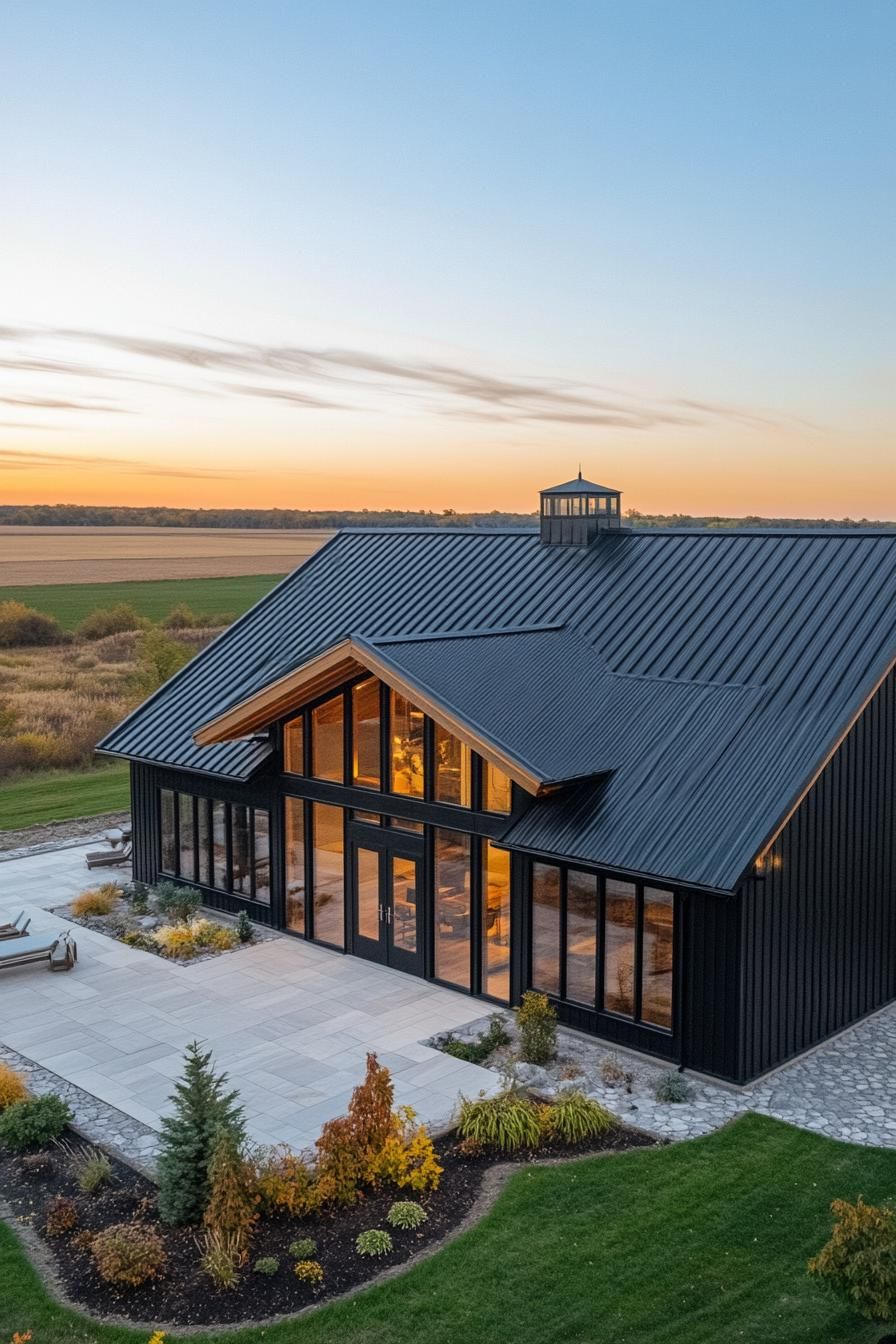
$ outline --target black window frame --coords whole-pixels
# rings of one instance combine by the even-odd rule
[[[531,855],[526,863],[525,897],[529,933],[526,966],[526,981],[529,986],[561,1004],[645,1031],[658,1033],[666,1039],[676,1035],[676,1024],[680,953],[679,925],[680,915],[680,893],[676,885],[625,873],[611,872],[548,856]],[[666,1027],[643,1018],[644,891],[645,887],[672,893],[672,933],[673,947],[670,1025]],[[635,888],[635,911],[633,963],[633,1012],[631,1016],[605,1008],[606,884],[609,879],[629,883]],[[567,996],[567,933],[568,911],[567,902],[568,874],[572,870],[597,879],[597,937],[595,963],[595,1001],[593,1006]],[[560,979],[560,994],[544,990],[533,981],[534,940],[531,933],[533,925],[533,867],[535,863],[560,870],[560,900],[558,926],[558,944]]]

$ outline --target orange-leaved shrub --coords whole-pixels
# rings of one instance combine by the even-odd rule
[[[12,1067],[0,1061],[0,1110],[17,1102],[25,1100],[29,1095],[24,1076]]]
[[[264,1214],[286,1213],[293,1217],[302,1217],[317,1211],[321,1203],[321,1196],[312,1168],[301,1156],[292,1152],[287,1145],[278,1145],[270,1148],[258,1150],[254,1157],[256,1173],[256,1185]]]
[[[107,1282],[136,1287],[161,1274],[167,1262],[167,1255],[162,1237],[154,1227],[136,1222],[111,1225],[97,1233],[91,1244],[90,1250],[100,1276]]]
[[[239,1142],[231,1130],[223,1129],[218,1138],[209,1167],[210,1197],[203,1218],[206,1227],[212,1232],[231,1237],[240,1263],[245,1263],[251,1238],[259,1216],[258,1210],[260,1201],[253,1164],[243,1155]]]
[[[808,1262],[809,1272],[823,1279],[830,1288],[867,1319],[885,1321],[896,1319],[896,1211],[887,1206],[880,1207],[866,1204],[860,1196],[854,1204],[841,1200],[832,1201],[831,1210],[837,1220],[830,1239],[817,1255]]]
[[[102,915],[109,914],[121,899],[123,890],[115,882],[107,882],[95,888],[88,889],[72,900],[70,909],[73,915],[81,917],[92,915]]]

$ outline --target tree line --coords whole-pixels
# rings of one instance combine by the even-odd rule
[[[57,504],[14,505],[0,503],[0,525],[41,526],[212,528],[331,530],[347,527],[479,527],[484,528],[531,527],[537,523],[537,513],[432,511],[404,510],[194,509],[153,506],[124,506]],[[627,523],[638,528],[705,528],[720,530],[749,527],[810,528],[822,529],[849,528],[896,529],[896,522],[846,518],[798,518],[751,515],[740,517],[685,515],[650,515],[631,509],[624,512]]]

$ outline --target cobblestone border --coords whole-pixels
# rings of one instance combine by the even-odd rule
[[[154,1179],[155,1161],[159,1145],[159,1134],[148,1126],[64,1079],[11,1048],[0,1043],[0,1060],[25,1075],[29,1090],[39,1096],[55,1092],[69,1105],[73,1115],[71,1128],[86,1140],[106,1148],[117,1158],[150,1180]]]

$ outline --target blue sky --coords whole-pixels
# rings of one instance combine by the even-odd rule
[[[5,244],[0,269],[6,339],[0,346],[0,469],[6,497],[141,500],[277,503],[336,504],[526,507],[537,485],[570,475],[578,461],[640,508],[896,516],[893,261],[896,9],[891,3],[520,3],[62,4],[34,2],[5,8],[0,63]]]

